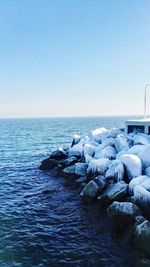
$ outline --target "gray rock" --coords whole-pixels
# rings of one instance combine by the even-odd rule
[[[67,153],[64,149],[60,147],[59,149],[51,153],[50,158],[56,160],[61,160],[67,157]]]
[[[123,181],[119,181],[121,182],[118,182],[114,184],[108,185],[106,189],[98,198],[99,201],[102,202],[106,202],[104,203],[109,204],[116,200],[121,200],[125,197],[127,196],[127,191],[128,185]]]
[[[96,198],[99,192],[100,193],[102,191],[106,184],[106,181],[104,177],[100,175],[93,180],[88,183],[85,187],[80,194],[81,197],[86,201],[90,201]]]
[[[71,175],[75,174],[75,165],[71,165],[71,166],[64,168],[63,171],[64,174],[69,174],[67,175],[71,174]]]
[[[81,176],[85,176],[87,173],[88,164],[86,163],[76,163],[75,166],[75,174]]]
[[[40,170],[51,170],[55,167],[56,167],[58,162],[56,162],[58,161],[50,158],[46,159],[41,162],[40,168],[39,166]]]
[[[134,242],[135,246],[144,252],[149,256],[150,256],[150,222],[146,220],[144,222],[136,226],[135,233]]]
[[[77,184],[80,184],[86,182],[87,180],[86,176],[85,176],[78,178],[76,181]]]
[[[74,164],[75,163],[76,163],[80,160],[75,156],[72,156],[68,157],[59,161],[59,164],[63,166],[64,167],[68,167]]]
[[[107,216],[115,218],[120,219],[128,223],[134,223],[136,221],[135,216],[137,216],[141,214],[141,212],[139,208],[135,205],[133,203],[127,202],[120,202],[114,201],[107,209]]]

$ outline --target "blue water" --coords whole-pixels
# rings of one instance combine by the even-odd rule
[[[133,266],[133,259],[135,258],[136,252],[132,245],[128,245],[122,240],[112,236],[108,219],[105,216],[102,211],[93,207],[85,206],[80,198],[78,190],[74,188],[66,186],[62,177],[55,178],[52,174],[39,170],[40,162],[48,156],[52,150],[63,144],[71,144],[73,133],[87,134],[90,130],[100,127],[112,128],[113,127],[124,127],[124,117],[103,117],[101,118],[80,118],[26,119],[1,119],[0,122],[0,267],[17,266],[29,267],[37,266],[42,267],[85,266],[109,266],[113,267],[128,266]]]

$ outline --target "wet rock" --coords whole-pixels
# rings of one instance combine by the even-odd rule
[[[50,158],[55,160],[59,160],[57,161],[67,158],[67,156],[68,156],[66,151],[62,148],[60,147],[59,149],[51,153]]]
[[[69,157],[68,157],[59,161],[59,164],[63,166],[64,167],[68,167],[74,164],[75,162],[76,164],[79,160],[79,158],[75,156],[71,156]]]
[[[76,163],[75,166],[75,174],[79,176],[85,176],[87,173],[88,164],[86,163]]]
[[[150,256],[150,222],[146,220],[144,222],[136,226],[135,233],[134,242],[135,246],[144,252],[149,256]]]
[[[88,177],[84,176],[82,177],[81,177],[76,180],[76,184],[81,184],[82,183],[87,182],[87,178]],[[85,183],[85,185],[86,185],[86,184]]]
[[[88,183],[80,194],[81,197],[86,201],[90,201],[96,198],[98,194],[99,193],[103,190],[106,185],[106,179],[102,176],[100,175],[93,180],[89,182]]]
[[[40,170],[51,170],[55,167],[56,167],[58,162],[56,162],[58,161],[50,158],[46,159],[41,162],[40,168],[39,166]]]
[[[124,199],[124,197],[128,196],[127,195],[127,193],[128,185],[123,181],[119,181],[121,182],[118,182],[114,184],[108,185],[105,191],[98,197],[98,201],[100,202],[104,202],[105,204],[109,204],[116,200],[117,201]]]
[[[140,209],[135,205],[133,203],[127,202],[122,202],[114,201],[107,209],[107,216],[110,217],[114,218],[119,219],[128,223],[134,223],[136,221],[135,216],[140,215],[141,213]]]
[[[76,169],[75,165],[72,165],[63,169],[63,173],[69,175],[70,174],[71,175],[75,174],[75,169]]]

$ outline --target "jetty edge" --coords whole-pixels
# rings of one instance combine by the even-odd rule
[[[106,210],[106,214],[114,223],[123,225],[125,231],[126,229],[130,229],[130,238],[134,243],[134,245],[149,257],[150,257],[150,179],[150,136],[144,133],[138,133],[137,131],[128,133],[122,128],[113,128],[109,130],[105,128],[97,128],[84,136],[74,135],[72,142],[69,147],[60,147],[51,153],[49,157],[41,162],[40,170],[49,171],[54,171],[59,175],[60,171],[70,183],[74,183],[81,190],[79,190],[81,198],[88,204],[97,203]]]

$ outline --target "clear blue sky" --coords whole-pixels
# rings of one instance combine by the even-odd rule
[[[20,0],[0,0],[0,117],[67,116],[110,115],[143,114],[143,99],[145,83],[150,82],[150,0]]]

